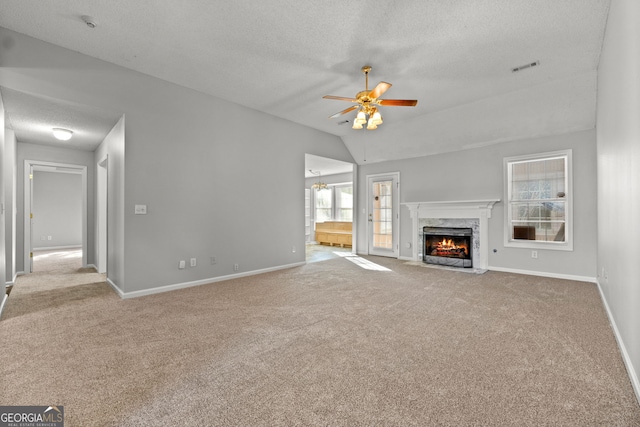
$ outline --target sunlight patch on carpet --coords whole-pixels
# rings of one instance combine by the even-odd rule
[[[344,258],[364,269],[370,270],[381,271],[392,271],[387,268],[365,259],[358,256],[349,256]]]
[[[53,258],[57,257],[63,259],[74,259],[82,257],[82,250],[76,250],[72,251],[60,251],[56,252],[34,253],[34,260]]]
[[[333,255],[334,254],[341,257],[349,257],[358,256],[350,252],[343,252],[333,251]]]

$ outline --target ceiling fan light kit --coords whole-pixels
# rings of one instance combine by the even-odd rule
[[[362,67],[361,71],[365,74],[365,90],[357,93],[355,98],[350,98],[326,95],[322,98],[327,99],[332,99],[346,101],[358,104],[341,111],[329,117],[331,119],[358,109],[358,111],[352,127],[354,129],[362,129],[366,123],[368,130],[373,130],[383,123],[382,114],[378,111],[377,106],[413,106],[417,105],[418,100],[384,100],[378,98],[392,86],[389,82],[380,82],[371,92],[368,88],[368,75],[372,67],[367,65]]]

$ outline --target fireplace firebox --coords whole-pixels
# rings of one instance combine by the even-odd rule
[[[424,243],[423,260],[426,263],[449,266],[468,268],[472,268],[472,228],[432,227],[427,226],[423,228],[423,239]]]

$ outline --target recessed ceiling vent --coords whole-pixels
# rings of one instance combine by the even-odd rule
[[[535,61],[535,62],[530,63],[516,67],[511,70],[513,73],[521,71],[525,69],[526,69],[538,66],[540,63],[539,61]]]

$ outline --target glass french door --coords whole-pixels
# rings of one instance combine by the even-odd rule
[[[380,175],[368,176],[368,254],[375,255],[393,257],[398,257],[399,250],[398,245],[398,201],[399,173]]]

